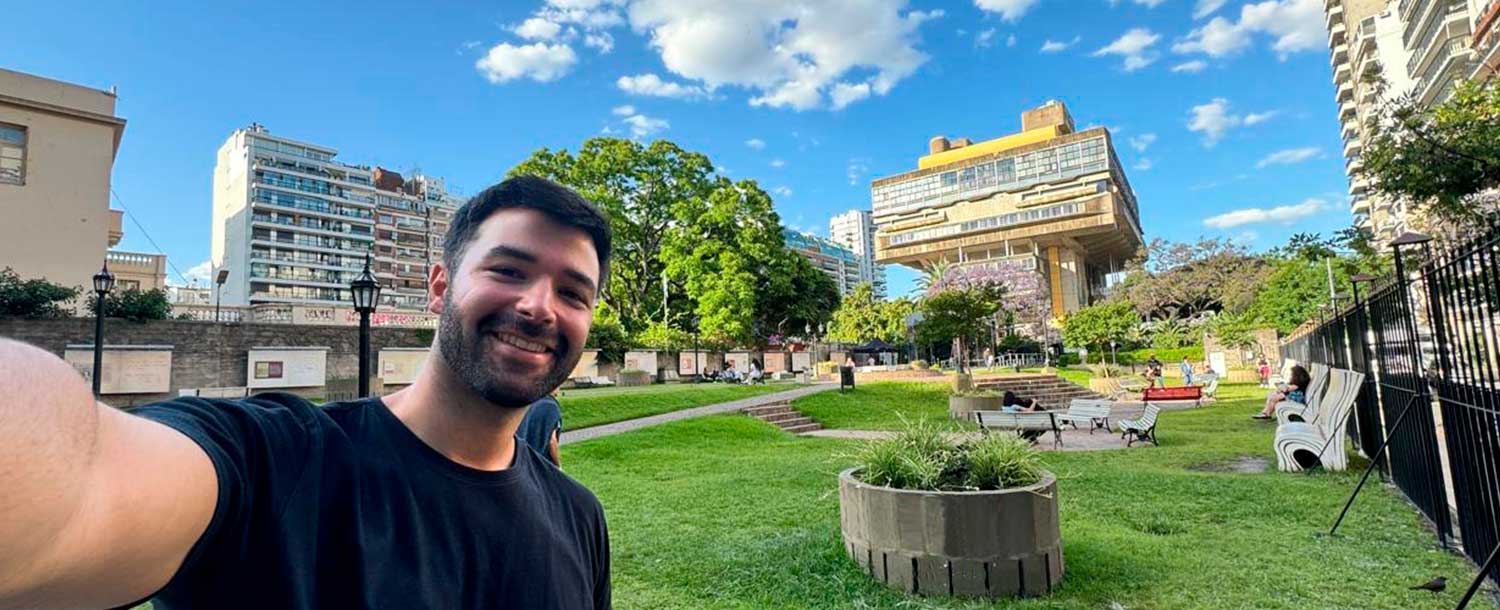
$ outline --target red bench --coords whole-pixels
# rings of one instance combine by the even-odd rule
[[[1148,404],[1153,402],[1193,400],[1196,405],[1201,404],[1202,394],[1202,386],[1177,386],[1175,387],[1163,387],[1147,388],[1142,391],[1142,402]]]

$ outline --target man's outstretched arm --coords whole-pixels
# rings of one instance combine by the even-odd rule
[[[208,525],[216,505],[218,481],[208,455],[188,437],[164,425],[129,415],[95,401],[87,384],[68,364],[46,351],[0,337],[0,608],[109,607],[129,603],[151,594],[167,583]]]

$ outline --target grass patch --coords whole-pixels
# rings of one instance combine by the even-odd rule
[[[664,384],[644,386],[567,390],[559,399],[564,419],[564,430],[572,430],[714,404],[803,387],[794,383],[769,383],[760,385],[696,384]]]
[[[928,421],[956,428],[976,429],[974,424],[950,420],[948,413],[948,397],[952,387],[949,383],[888,381],[858,384],[853,390],[843,392],[831,391],[804,396],[793,401],[794,407],[829,429],[898,430],[904,428],[907,422]]]
[[[1237,474],[1193,471],[1187,467],[1248,456],[1270,457],[1274,427],[1250,420],[1264,389],[1224,387],[1242,399],[1160,416],[1161,446],[1117,451],[1042,454],[1043,465],[1057,475],[1067,572],[1060,589],[1048,598],[997,602],[909,597],[874,582],[841,554],[836,473],[852,464],[850,441],[794,437],[748,417],[728,415],[683,421],[563,447],[568,472],[593,489],[605,505],[611,529],[616,607],[692,609],[1100,608],[1183,609],[1451,608],[1461,594],[1456,585],[1440,596],[1405,589],[1440,574],[1466,584],[1476,570],[1456,555],[1441,551],[1416,512],[1386,486],[1374,485],[1363,492],[1336,539],[1321,538],[1357,480],[1359,463],[1347,472]],[[941,384],[871,383],[841,397],[831,392],[811,405],[866,427],[888,417],[858,404],[877,400],[925,405],[905,411],[935,412],[946,391]]]

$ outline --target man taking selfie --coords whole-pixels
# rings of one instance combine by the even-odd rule
[[[602,507],[592,494],[514,437],[527,407],[565,381],[580,357],[608,271],[611,236],[607,218],[575,192],[538,177],[516,177],[487,189],[458,210],[444,239],[444,259],[429,272],[428,309],[441,317],[431,356],[413,385],[391,395],[319,407],[290,394],[264,394],[241,400],[177,399],[124,412],[97,403],[83,379],[60,359],[34,347],[0,338],[0,608],[125,607],[150,599],[158,610],[191,608],[246,609],[390,608],[395,609],[609,609],[609,544]]]

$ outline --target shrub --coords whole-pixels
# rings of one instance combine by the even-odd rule
[[[636,334],[633,342],[641,347],[658,350],[683,350],[690,349],[693,344],[693,336],[687,331],[670,327],[658,322],[652,322],[643,330]]]
[[[80,289],[66,287],[40,279],[22,280],[10,267],[0,269],[0,318],[9,317],[38,318],[58,318],[72,316],[71,303],[80,293]]]
[[[821,375],[826,375],[836,373],[839,367],[839,363],[829,362],[817,362],[817,372]]]
[[[1037,454],[1028,441],[1014,434],[988,434],[979,439],[959,444],[948,440],[943,427],[923,420],[908,423],[903,420],[904,426],[893,438],[866,442],[853,456],[859,469],[857,476],[866,483],[900,489],[921,490],[995,490],[1034,484],[1041,479],[1042,468]]]
[[[143,291],[132,289],[111,292],[104,298],[104,309],[105,317],[118,318],[134,321],[164,320],[170,317],[171,305],[164,290],[158,289]],[[89,299],[88,308],[91,314],[96,313],[98,299]]]
[[[908,364],[912,370],[920,370],[928,368],[928,364],[925,360],[920,359],[912,361]]]

